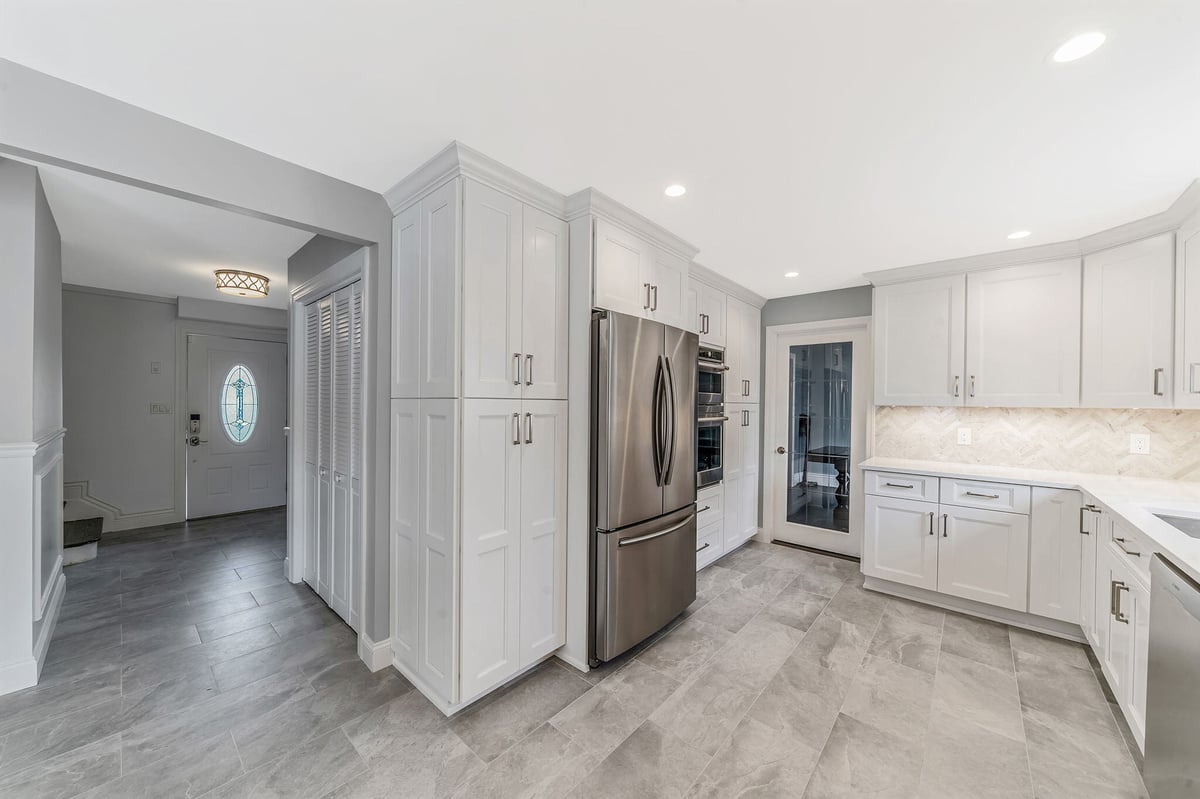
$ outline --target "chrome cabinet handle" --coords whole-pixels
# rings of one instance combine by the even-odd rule
[[[964,492],[965,496],[990,499],[999,499],[1000,495],[996,494],[987,494],[969,491]]]
[[[1090,535],[1090,532],[1086,528],[1084,520],[1084,514],[1092,510],[1093,506],[1089,505],[1084,505],[1080,507],[1079,516],[1079,532],[1084,535]]]
[[[959,374],[954,376],[954,381],[953,396],[956,398],[960,397],[960,378]]]
[[[655,311],[657,310],[658,289],[658,285],[651,286],[652,294],[653,298],[650,310]]]
[[[526,372],[525,385],[529,386],[533,385],[532,375],[533,359],[533,354],[525,354],[525,360]]]
[[[935,521],[935,512],[930,511],[929,514],[929,524],[928,533],[931,537],[935,535],[934,529]]]
[[[521,382],[521,372],[520,353],[513,353],[513,385],[519,386]]]
[[[519,413],[514,412],[512,416],[513,420],[513,445],[520,445],[520,422]]]
[[[643,307],[644,310],[650,310],[650,292],[651,284],[645,282],[643,285],[645,292],[645,299]]]
[[[1125,543],[1126,539],[1115,536],[1114,535],[1112,539],[1125,554],[1134,557],[1140,557],[1141,553],[1138,551],[1132,551],[1126,548]]]
[[[1121,601],[1120,592],[1129,590],[1127,585],[1123,581],[1111,581],[1110,596],[1110,614],[1119,622],[1128,624],[1130,618],[1121,611]]]
[[[697,553],[701,552],[710,547],[711,546],[711,542],[705,542],[704,544],[697,549]]]
[[[884,485],[887,487],[899,488],[908,489],[912,489],[916,486],[909,484],[901,484],[889,482],[885,482]]]
[[[943,538],[948,538],[948,514],[942,514]]]
[[[711,506],[706,506],[697,510],[697,515],[706,511],[711,510]]]
[[[526,422],[526,433],[525,444],[533,444],[532,414],[528,412],[525,414]]]
[[[970,375],[969,380],[970,380],[969,395],[971,397],[975,397],[975,384],[976,380],[975,375]]]
[[[1164,373],[1164,368],[1154,368],[1153,387],[1153,393],[1156,397],[1165,395],[1161,388],[1161,379]]]

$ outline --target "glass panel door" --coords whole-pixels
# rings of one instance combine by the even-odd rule
[[[794,346],[789,347],[790,360],[788,421],[789,430],[786,519],[791,523],[846,533],[850,531],[850,508],[853,346],[851,341]]]

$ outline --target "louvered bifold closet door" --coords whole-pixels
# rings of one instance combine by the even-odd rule
[[[363,584],[362,568],[363,558],[362,478],[364,453],[362,445],[363,401],[362,377],[363,367],[363,295],[360,281],[349,286],[351,293],[351,405],[349,409],[351,438],[350,443],[350,484],[351,494],[349,511],[351,548],[350,581],[351,590],[349,623],[356,632],[359,628],[360,602],[355,602],[355,594]]]
[[[321,413],[319,388],[320,312],[320,303],[312,303],[305,308],[305,375],[304,502],[304,580],[313,587],[317,586],[319,507],[319,442]]]
[[[333,297],[326,297],[318,302],[320,311],[318,387],[319,402],[318,435],[318,540],[317,557],[318,593],[326,602],[330,603],[332,519],[332,451],[333,437],[332,430],[333,394],[332,386],[333,374],[332,362],[333,350]]]
[[[352,455],[352,300],[350,286],[336,292],[333,297],[333,342],[331,427],[332,431],[333,498],[329,545],[330,561],[330,607],[344,619],[349,617],[351,495],[350,486],[350,466]]]

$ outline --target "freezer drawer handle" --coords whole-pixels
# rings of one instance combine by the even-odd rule
[[[988,494],[969,491],[964,492],[966,496],[989,499],[999,499],[1000,495],[996,494]]]
[[[686,527],[694,518],[694,514],[683,521],[667,529],[654,533],[627,539],[619,540],[618,547],[636,544],[662,537]]]

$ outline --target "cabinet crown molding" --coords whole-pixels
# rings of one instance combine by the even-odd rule
[[[565,213],[565,197],[557,191],[455,140],[383,194],[393,215],[411,205],[447,181],[458,176],[465,176],[497,190],[511,195],[562,220]]]
[[[966,273],[1002,267],[1085,256],[1096,252],[1160,234],[1176,231],[1200,211],[1200,179],[1195,179],[1167,209],[1159,213],[1076,239],[908,266],[865,273],[865,277],[874,287],[945,275]]]
[[[565,218],[570,221],[589,214],[600,217],[626,230],[691,262],[700,249],[647,218],[630,209],[590,186],[566,198]]]
[[[767,300],[763,297],[720,274],[693,261],[690,265],[689,274],[691,279],[723,292],[759,309],[763,307]]]

